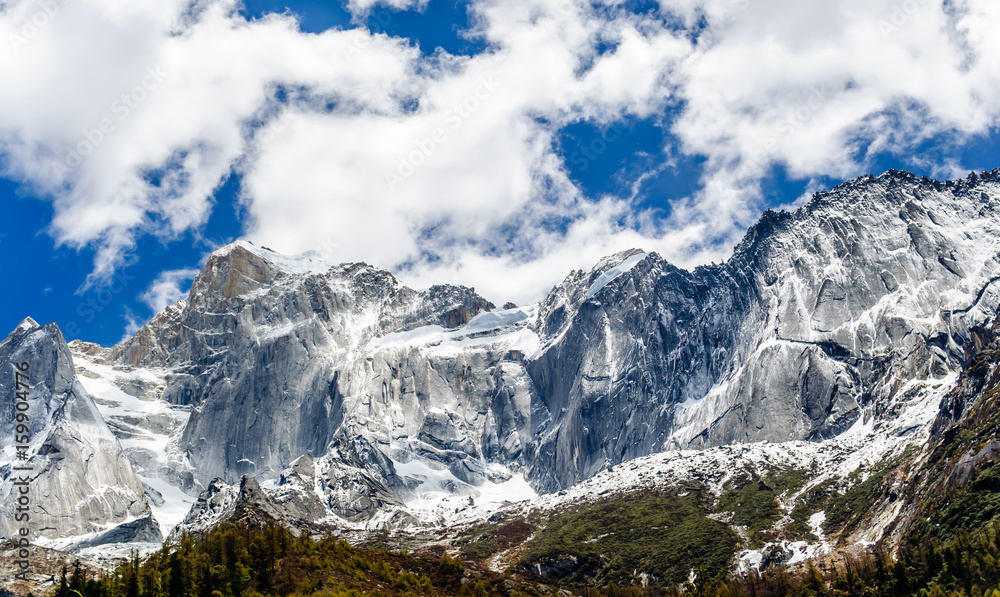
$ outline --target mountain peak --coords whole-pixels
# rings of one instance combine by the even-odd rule
[[[16,329],[20,331],[32,331],[41,327],[33,318],[29,316],[24,319],[17,327]]]
[[[59,341],[62,342],[63,340],[61,333],[56,323],[50,323],[45,326],[41,326],[32,317],[26,317],[21,323],[12,330],[3,341],[4,346],[37,331],[51,328],[50,331],[55,331],[59,336]]]
[[[267,285],[278,275],[279,269],[272,261],[262,257],[259,250],[247,241],[237,241],[217,251],[210,256],[202,270],[195,278],[189,295],[193,303],[203,301],[214,302],[220,300],[229,300]]]
[[[0,346],[0,363],[26,363],[29,369],[24,373],[30,380],[30,388],[21,399],[28,405],[29,419],[23,423],[10,415],[0,416],[0,440],[6,446],[13,446],[15,436],[26,438],[20,452],[28,457],[15,459],[14,449],[0,451],[0,503],[6,504],[0,510],[0,536],[12,537],[14,531],[13,466],[26,465],[33,471],[32,493],[40,498],[31,504],[31,519],[44,537],[52,540],[105,531],[150,513],[142,485],[117,439],[104,421],[96,404],[77,378],[70,350],[57,326],[52,323],[42,326],[28,317]],[[0,394],[13,397],[23,387],[21,379],[11,375],[0,378]]]
[[[290,274],[324,274],[338,265],[327,261],[318,251],[311,250],[298,254],[287,255],[264,246],[258,246],[250,241],[242,239],[220,248],[213,253],[213,257],[226,257],[244,251],[266,261],[278,269]]]

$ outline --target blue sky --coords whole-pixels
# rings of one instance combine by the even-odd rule
[[[789,66],[779,99],[755,79],[738,80],[711,55],[747,42],[740,20],[751,30],[775,1],[739,9],[729,0],[692,9],[686,0],[670,13],[655,3],[633,4],[623,13],[571,12],[540,0],[526,17],[511,3],[394,0],[391,4],[246,1],[239,10],[200,17],[191,30],[250,19],[255,27],[225,29],[241,43],[286,46],[290,61],[255,79],[236,66],[215,72],[191,61],[192,80],[205,69],[205,81],[233,80],[231,89],[186,97],[196,85],[146,89],[134,112],[88,161],[63,179],[38,171],[39,149],[75,143],[101,120],[102,108],[141,77],[114,84],[116,70],[104,68],[64,101],[96,106],[27,148],[24,139],[42,128],[0,121],[0,198],[8,215],[0,226],[0,247],[10,270],[2,302],[0,328],[12,329],[25,316],[59,323],[68,336],[110,345],[186,289],[193,271],[212,249],[244,236],[286,252],[317,248],[333,261],[362,259],[389,268],[416,286],[438,280],[472,284],[494,302],[537,298],[571,269],[591,264],[601,255],[633,244],[659,251],[686,266],[721,256],[763,209],[795,203],[807,192],[829,188],[849,177],[896,168],[939,178],[1000,166],[1000,143],[987,89],[968,87],[986,99],[949,121],[948,106],[963,108],[962,97],[937,97],[947,91],[879,83],[862,63],[827,64],[830,80],[850,79],[857,90],[815,93],[814,69]],[[889,2],[883,19],[872,19],[872,46],[887,55],[908,44],[928,43],[921,19],[943,19],[968,35],[969,44],[988,44],[958,17],[929,9],[893,21]],[[52,123],[43,108],[56,93],[39,89],[10,94],[7,110]],[[53,15],[54,24],[16,50],[19,57],[65,38],[101,32],[74,29]],[[289,75],[285,95],[267,91],[274,82],[307,61],[313,51],[318,62],[370,60],[356,67]],[[963,69],[982,81],[984,74],[943,60],[922,74],[958,81]],[[0,14],[13,32],[38,9],[26,1]],[[136,48],[156,62],[184,52],[166,33],[163,47]],[[787,35],[788,51],[772,57],[779,69],[801,43],[793,23],[773,35]],[[354,34],[339,55],[323,44],[340,43],[329,33]],[[537,67],[567,81],[548,91]],[[130,172],[136,175],[111,191],[93,190]],[[165,130],[153,130],[180,110],[192,113]],[[240,112],[229,132],[217,126],[220,116]],[[128,147],[150,148],[144,161],[130,161]],[[554,31],[543,50],[517,51]],[[174,58],[172,78],[188,76],[184,60]],[[228,45],[222,38],[212,51],[225,66]],[[121,211],[102,209],[103,192],[123,206]],[[202,127],[185,139],[177,131],[204,120]],[[372,174],[357,181],[346,176],[367,166]],[[993,45],[982,45],[978,59],[988,63]],[[548,9],[556,12],[548,30],[541,26]],[[384,229],[384,241],[368,245],[368,238]],[[155,18],[140,14],[143,25],[156,28]],[[52,102],[55,115],[74,111]],[[123,34],[122,47],[142,42]],[[216,113],[204,106],[223,96]],[[158,181],[149,171],[177,174]],[[119,220],[131,210],[139,214],[125,224]],[[828,45],[846,42],[833,31]],[[65,75],[52,88],[65,91]]]

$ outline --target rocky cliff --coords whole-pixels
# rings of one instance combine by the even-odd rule
[[[824,441],[851,432],[850,450],[863,449],[868,437],[914,444],[924,440],[941,396],[960,375],[974,327],[992,320],[1000,303],[1000,172],[953,182],[930,181],[900,171],[851,181],[818,196],[794,212],[767,212],[723,264],[683,271],[654,254],[635,250],[605,258],[590,271],[573,272],[536,305],[498,309],[470,288],[450,286],[411,290],[388,273],[362,263],[328,265],[313,253],[291,257],[242,241],[215,251],[195,280],[187,298],[158,315],[129,340],[111,349],[74,344],[82,379],[100,393],[116,433],[129,438],[126,451],[156,508],[169,508],[172,494],[189,503],[211,486],[186,525],[210,515],[212,495],[223,512],[238,495],[257,495],[257,485],[235,489],[245,475],[258,481],[261,494],[311,525],[412,524],[405,510],[428,494],[471,497],[527,481],[540,493],[562,490],[626,460],[670,450],[707,448],[750,442]],[[127,412],[128,396],[108,396],[116,389],[141,400],[141,416]]]
[[[988,319],[998,303],[998,185],[992,177],[943,183],[893,172],[845,183],[792,213],[767,212],[725,263],[686,272],[656,256],[635,250],[607,258],[589,272],[573,272],[538,305],[499,311],[469,288],[437,287],[417,293],[384,272],[360,263],[329,267],[310,255],[288,258],[241,241],[214,254],[196,280],[187,301],[157,318],[112,352],[117,363],[170,369],[164,399],[195,408],[182,440],[202,484],[218,476],[234,483],[244,474],[272,479],[300,455],[323,456],[333,440],[363,437],[390,462],[418,460],[471,484],[508,475],[491,464],[522,472],[543,492],[566,487],[618,462],[666,449],[695,448],[753,441],[817,440],[837,435],[858,422],[892,418],[914,397],[899,394],[908,383],[943,379],[958,371],[971,327]],[[406,493],[405,482],[391,489]]]
[[[28,318],[0,344],[0,363],[4,364],[0,383],[0,402],[5,406],[0,413],[0,442],[5,447],[0,462],[0,501],[3,505],[3,514],[0,518],[0,536],[11,537],[23,526],[29,529],[31,541],[64,539],[85,535],[88,546],[108,542],[157,541],[162,539],[146,501],[144,490],[119,442],[105,423],[96,405],[76,377],[71,353],[55,323],[42,327]],[[19,522],[15,515],[21,485],[15,488],[14,482],[27,483],[30,521]],[[28,409],[15,411],[16,391],[26,391]],[[15,435],[29,437],[28,448],[19,455],[15,449]],[[19,388],[15,376],[18,365],[27,372]],[[18,412],[27,416],[27,421],[14,420]],[[28,467],[30,472],[18,471],[14,467]]]

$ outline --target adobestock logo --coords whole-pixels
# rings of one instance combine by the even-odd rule
[[[398,156],[398,165],[395,172],[385,171],[384,176],[389,190],[393,191],[406,179],[413,175],[420,166],[448,139],[446,127],[435,127],[429,135],[415,142],[415,148],[407,154]],[[480,78],[475,90],[461,101],[454,104],[445,112],[443,119],[448,128],[456,130],[480,108],[484,102],[492,96],[498,87],[503,86],[491,75]]]
[[[256,131],[254,135],[254,140],[259,148],[264,148],[271,144],[280,134],[286,130],[286,125],[278,118],[271,121],[265,126]]]
[[[913,16],[917,14],[926,0],[906,0],[901,3],[892,5],[892,11],[888,19],[879,20],[877,24],[880,32],[884,39],[888,40],[892,34],[898,31],[906,25]]]
[[[721,19],[724,22],[730,21],[749,8],[751,4],[750,0],[731,0],[727,6],[724,9]]]
[[[581,172],[586,171],[608,148],[612,144],[617,140],[626,129],[622,124],[616,124],[606,130],[601,132],[600,136],[595,137],[571,154],[568,161]]]
[[[52,20],[69,0],[42,0],[37,4],[40,8],[24,21],[15,33],[9,34],[8,41],[15,54],[20,54],[22,48],[30,43],[44,29],[50,24]]]
[[[371,14],[370,19],[374,21],[368,28],[360,27],[354,28],[351,33],[352,37],[344,49],[345,55],[349,56],[353,56],[369,48],[372,43],[372,36],[382,33],[386,33],[388,25],[392,22],[392,13],[384,8],[380,8]]]
[[[63,163],[57,168],[63,176],[75,170],[99,147],[104,143],[106,139],[116,131],[116,121],[120,123],[128,119],[139,106],[148,99],[149,95],[159,87],[167,75],[160,66],[147,68],[145,73],[140,82],[128,91],[122,94],[110,104],[110,112],[116,119],[107,117],[100,120],[94,128],[86,128],[81,131],[81,139],[75,144],[67,149]]]

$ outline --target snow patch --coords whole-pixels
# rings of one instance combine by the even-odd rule
[[[17,330],[20,331],[32,331],[41,327],[33,318],[27,317],[18,325]]]
[[[631,269],[645,258],[647,254],[643,251],[627,258],[618,265],[608,269],[600,275],[597,279],[589,288],[586,296],[588,300],[593,298],[599,291],[616,279]]]
[[[468,349],[503,344],[507,350],[519,350],[529,355],[537,351],[541,343],[539,336],[526,325],[537,317],[537,305],[512,309],[482,313],[473,318],[467,325],[454,329],[447,329],[439,325],[429,325],[402,332],[395,332],[370,340],[365,348],[370,351],[421,347],[446,356],[461,353]]]
[[[156,505],[151,499],[149,505],[159,526],[163,537],[168,537],[173,529],[183,521],[196,499],[186,494],[179,488],[162,479],[143,476],[139,476],[143,484],[155,490],[162,498],[161,505]]]
[[[295,255],[284,255],[264,247],[259,247],[245,240],[239,240],[216,251],[216,256],[226,256],[234,249],[238,247],[246,250],[271,263],[287,273],[298,275],[320,275],[325,274],[336,265],[325,261],[321,254],[314,250],[308,251]]]

